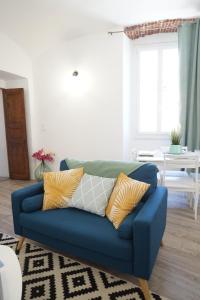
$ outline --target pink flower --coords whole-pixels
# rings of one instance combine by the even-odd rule
[[[33,153],[32,156],[34,158],[41,161],[47,161],[52,162],[54,159],[55,154],[51,152],[45,151],[43,148],[39,150],[38,151]]]

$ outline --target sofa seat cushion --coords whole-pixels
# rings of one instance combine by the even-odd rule
[[[56,240],[66,241],[67,243],[101,253],[108,256],[118,258],[122,260],[129,261],[132,259],[132,240],[121,239],[110,221],[106,218],[74,208],[63,208],[54,210],[31,212],[33,213],[20,213],[20,224],[21,226],[49,237]]]

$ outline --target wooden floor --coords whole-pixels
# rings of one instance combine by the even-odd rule
[[[8,180],[8,178],[6,177],[1,177],[0,175],[0,182]]]
[[[154,270],[149,283],[151,290],[172,300],[200,300],[200,209],[197,223],[193,219],[193,214],[192,209],[188,208],[187,201],[184,195],[178,194],[170,194],[168,204],[168,216],[166,232],[164,238],[164,246],[160,250]],[[11,192],[30,183],[31,182],[15,181],[8,180],[4,181],[0,181],[0,231],[14,235],[13,227],[10,196]],[[132,282],[137,283],[134,278],[128,275],[124,275],[110,271],[113,273]]]

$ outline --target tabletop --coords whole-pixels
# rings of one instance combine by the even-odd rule
[[[148,162],[158,164],[163,164],[164,160],[164,153],[160,152],[159,152],[152,155],[138,155],[136,156],[136,160],[140,162]],[[188,151],[188,152],[183,153],[179,155],[178,153],[176,157],[184,159],[185,156],[189,157],[188,156],[188,155],[195,156],[197,155],[199,158],[199,163],[200,161],[200,153]]]

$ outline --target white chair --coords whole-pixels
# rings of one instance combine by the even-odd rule
[[[131,160],[136,161],[137,157],[137,150],[133,148],[131,151]]]
[[[199,156],[192,153],[181,154],[183,155],[164,154],[164,163],[161,178],[162,185],[166,186],[169,189],[173,191],[186,192],[193,196],[192,199],[190,196],[190,204],[193,197],[194,201],[194,215],[195,221],[197,218],[198,203],[199,195],[198,170],[199,164]],[[192,168],[194,171],[193,176],[191,176],[190,171]]]

